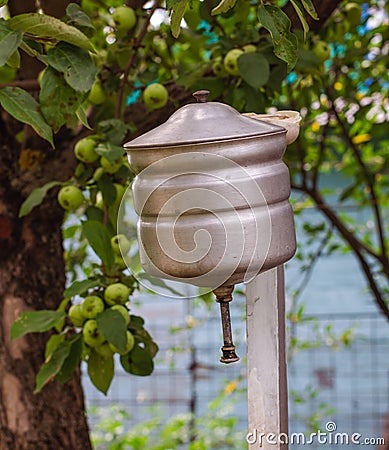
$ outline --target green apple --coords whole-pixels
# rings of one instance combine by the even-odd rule
[[[243,50],[239,49],[231,49],[226,55],[224,59],[224,66],[226,70],[229,74],[237,76],[240,74],[238,64],[238,58],[244,53]]]
[[[40,71],[38,75],[37,80],[39,84],[40,85],[41,85],[43,77],[45,70],[45,69],[41,71]]]
[[[114,258],[114,263],[117,267],[118,269],[123,270],[127,268],[127,264],[126,263],[122,257],[123,256],[115,255]]]
[[[314,45],[313,50],[315,54],[318,58],[322,62],[326,60],[330,57],[330,48],[326,42],[322,41],[317,41]]]
[[[74,186],[65,186],[60,189],[58,196],[58,201],[62,208],[68,211],[73,211],[80,207],[84,201],[84,197],[82,191],[78,188]]]
[[[121,283],[116,283],[109,285],[106,289],[104,293],[104,298],[107,304],[111,306],[117,304],[125,304],[127,301],[130,293],[130,289],[125,285]]]
[[[79,304],[73,304],[69,309],[68,314],[71,321],[76,327],[82,327],[82,326],[86,319],[82,312],[81,305]]]
[[[99,105],[105,102],[106,97],[103,89],[99,81],[96,80],[93,84],[90,91],[88,96],[88,100],[94,105]]]
[[[85,322],[85,323],[82,330],[85,343],[91,347],[97,347],[103,344],[106,339],[98,329],[96,320],[94,319],[90,319]]]
[[[96,182],[97,181],[102,177],[104,173],[104,169],[102,167],[98,167],[94,172],[93,174],[93,178]]]
[[[130,316],[128,311],[126,307],[122,305],[115,305],[110,308],[110,309],[119,311],[121,315],[122,315],[126,322],[126,324],[127,326],[130,322]]]
[[[86,318],[91,319],[95,318],[97,314],[104,311],[104,304],[103,300],[99,297],[95,295],[86,296],[81,306],[81,309],[82,313]]]
[[[131,29],[135,26],[136,22],[136,16],[135,12],[131,7],[123,6],[118,6],[114,11],[112,15],[113,21],[114,19],[116,29],[120,31],[125,32]]]
[[[344,8],[345,15],[350,24],[355,26],[360,24],[361,20],[362,9],[360,5],[358,3],[352,2],[351,3],[347,3]]]
[[[14,81],[15,77],[16,77],[17,69],[11,67],[7,65],[3,65],[5,66],[0,67],[0,83],[8,83]]]
[[[143,93],[143,98],[147,107],[151,110],[161,108],[167,104],[169,94],[167,90],[162,84],[158,83],[153,83],[146,87]]]
[[[112,350],[122,355],[129,353],[133,348],[135,344],[135,340],[134,337],[130,331],[127,331],[127,341],[125,349],[125,351],[119,351],[114,345],[110,343],[109,345],[111,349]]]
[[[95,140],[89,137],[85,137],[77,142],[74,148],[74,152],[77,159],[85,163],[92,163],[96,161],[99,157],[99,156],[95,151],[96,144]]]
[[[243,48],[244,53],[253,53],[257,51],[257,49],[255,45],[251,44],[246,44],[248,45],[244,45]]]
[[[110,174],[117,172],[120,168],[122,166],[123,162],[122,158],[118,158],[112,161],[103,156],[102,156],[100,160],[100,164],[104,171]]]
[[[215,60],[212,66],[212,69],[215,75],[216,75],[219,77],[223,77],[228,76],[228,74],[225,68],[221,57],[220,57],[216,59]]]
[[[114,352],[111,348],[110,344],[107,341],[102,344],[94,348],[97,353],[105,358],[109,358],[113,356]]]
[[[111,238],[111,243],[113,250],[116,255],[126,255],[130,249],[131,248],[131,244],[130,242],[124,234],[118,234],[120,235],[116,235]]]

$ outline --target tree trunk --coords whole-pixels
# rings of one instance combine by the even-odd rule
[[[23,218],[18,217],[20,205],[33,189],[53,180],[64,181],[72,175],[76,164],[72,150],[72,136],[64,128],[56,137],[56,147],[54,151],[28,127],[14,121],[3,110],[0,123],[0,371],[0,450],[62,450],[91,449],[79,370],[64,386],[54,380],[48,383],[39,394],[33,394],[36,375],[44,361],[44,354],[48,333],[29,334],[14,341],[10,341],[10,327],[21,312],[29,310],[56,309],[62,300],[65,283],[65,270],[63,254],[61,226],[63,221],[63,213],[55,198],[56,190],[51,191],[42,205]],[[39,62],[23,54],[23,62],[17,77],[22,80],[35,80],[42,66]],[[36,3],[32,0],[15,0],[8,5],[12,14],[35,11]],[[45,12],[59,17],[63,16],[68,0],[60,0],[56,2],[44,2]],[[21,144],[16,138],[18,132],[23,132]]]
[[[23,149],[20,153],[15,142],[5,132],[3,120],[0,127],[1,142],[0,161],[0,328],[0,446],[2,450],[91,449],[84,407],[84,401],[79,372],[64,386],[53,380],[38,394],[33,394],[36,375],[43,361],[47,334],[30,334],[10,342],[10,326],[22,311],[56,308],[61,303],[65,280],[61,227],[63,214],[57,204],[54,191],[46,202],[23,219],[18,219],[18,212],[25,195],[23,191],[45,183],[44,171],[31,160],[29,167],[21,154],[30,152],[31,158],[34,154],[38,161],[42,159],[41,152]],[[28,189],[28,179],[33,185]],[[65,169],[61,176],[67,176]],[[47,167],[51,165],[49,157]]]

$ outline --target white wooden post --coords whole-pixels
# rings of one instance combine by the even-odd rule
[[[247,308],[247,327],[248,417],[249,433],[247,437],[249,444],[249,449],[288,450],[288,445],[277,441],[287,442],[286,437],[288,430],[288,409],[285,334],[285,296],[284,267],[281,265],[257,276],[246,286]]]

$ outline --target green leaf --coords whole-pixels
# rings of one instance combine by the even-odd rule
[[[53,181],[45,184],[44,186],[34,189],[23,203],[21,206],[19,213],[19,217],[23,217],[30,213],[33,208],[41,204],[48,191],[55,186],[62,184],[58,181]]]
[[[97,326],[108,342],[115,346],[119,351],[125,351],[127,340],[127,327],[125,319],[119,311],[110,309],[106,309],[106,310],[96,316]]]
[[[95,80],[98,69],[93,62],[88,51],[71,44],[61,42],[47,52],[47,58],[48,64],[55,69],[64,74],[65,81],[75,90],[81,92],[86,92],[90,90]]]
[[[120,356],[120,360],[121,364],[125,371],[138,376],[145,376],[149,375],[153,372],[154,366],[153,360],[150,354],[143,348],[136,344],[133,350],[128,354]]]
[[[58,72],[50,67],[48,67],[44,70],[41,82],[41,87],[39,96],[41,107],[41,111],[47,122],[53,129],[55,133],[65,124],[74,119],[76,112],[84,99],[84,96],[79,94],[66,83],[62,75]]]
[[[303,6],[301,4],[299,0],[290,0],[298,16],[303,27],[304,33],[304,39],[306,39],[307,34],[309,30],[309,26],[305,18]]]
[[[288,70],[290,70],[295,66],[297,59],[298,42],[297,38],[290,30],[291,23],[287,15],[278,7],[271,5],[260,5],[258,9],[258,18],[262,26],[268,30],[272,37],[274,48],[274,53],[282,60],[286,62],[288,66]]]
[[[46,344],[45,355],[45,359],[47,359],[54,351],[59,345],[61,343],[65,340],[65,334],[53,334],[48,340]]]
[[[300,47],[298,51],[298,60],[296,66],[297,69],[302,70],[309,71],[310,73],[318,71],[320,66],[320,60],[312,50],[307,50],[301,47]]]
[[[96,153],[106,158],[110,161],[113,161],[121,157],[122,157],[124,152],[123,147],[120,147],[109,142],[103,142],[98,145],[95,149]]]
[[[66,315],[66,313],[62,311],[42,310],[38,311],[30,311],[22,313],[11,326],[11,338],[12,340],[22,336],[28,333],[35,332],[43,332],[47,331],[52,328],[63,319]]]
[[[60,370],[55,377],[60,383],[64,383],[71,379],[76,368],[78,367],[81,360],[82,350],[82,344],[81,333],[78,333],[69,340],[71,343],[69,354],[63,363]]]
[[[315,9],[313,2],[310,0],[301,0],[305,9],[312,18],[316,20],[319,20],[319,18]]]
[[[3,66],[11,57],[15,53],[21,42],[23,34],[22,31],[15,31],[10,28],[8,22],[3,19],[0,19],[0,66]]]
[[[44,119],[39,109],[39,105],[32,96],[22,89],[17,87],[5,87],[0,90],[0,102],[3,108],[18,121],[31,125],[34,130],[44,139],[47,140],[54,148],[53,138],[51,129]]]
[[[189,3],[189,0],[180,0],[180,1],[172,5],[172,9],[173,9],[171,17],[171,28],[172,34],[176,39],[179,35],[181,30],[181,22],[184,16],[187,7]]]
[[[110,177],[104,174],[98,181],[98,187],[102,194],[104,202],[110,205],[114,203],[115,202],[117,193],[114,185]],[[95,150],[97,153],[96,149]]]
[[[95,387],[99,390],[106,395],[112,381],[114,374],[114,361],[113,357],[109,358],[104,357],[92,349],[88,361],[88,373],[91,380]]]
[[[145,322],[143,318],[139,316],[131,314],[131,321],[129,325],[129,329],[132,330],[142,329]]]
[[[269,64],[266,58],[262,55],[258,53],[243,53],[238,59],[238,65],[240,73],[245,82],[254,88],[258,89],[267,83],[270,73]]]
[[[80,107],[77,109],[76,114],[77,118],[78,118],[82,125],[88,129],[92,130],[91,126],[89,125],[87,116],[85,110],[81,104]]]
[[[83,231],[89,243],[94,251],[101,260],[106,267],[107,268],[111,268],[114,262],[114,255],[113,250],[111,245],[110,236],[107,230],[103,224],[97,221],[90,220],[82,222]]]
[[[235,6],[237,0],[221,0],[219,4],[214,8],[212,9],[211,14],[214,15],[221,14],[225,13]]]
[[[282,84],[287,74],[287,69],[286,64],[282,63],[276,65],[271,69],[269,79],[266,86],[275,91],[281,92]]]
[[[153,340],[149,333],[143,328],[141,329],[135,329],[133,334],[136,340],[136,341],[143,342],[144,346],[144,349],[149,353],[151,357],[154,357],[157,353],[159,349],[158,346]]]
[[[7,5],[8,1],[9,0],[0,0],[0,7]]]
[[[179,297],[183,297],[183,293],[176,290],[170,286],[164,281],[160,278],[155,277],[148,274],[144,272],[140,272],[142,273],[137,273],[136,277],[140,280],[145,280],[155,286],[160,287],[167,290],[173,294]]]
[[[9,66],[17,69],[20,68],[20,54],[18,50],[16,50],[11,56],[8,61],[7,64]]]
[[[109,120],[100,121],[97,126],[97,134],[104,134],[105,140],[117,146],[121,146],[126,135],[129,129],[129,125],[118,119],[107,119]],[[123,148],[122,151],[123,154]]]
[[[42,388],[58,374],[61,369],[71,350],[72,345],[72,341],[76,336],[71,339],[67,341],[61,342],[58,346],[54,351],[49,357],[47,361],[42,365],[37,375],[36,380],[36,385],[34,393],[40,392]]]
[[[89,289],[93,288],[99,285],[98,281],[94,279],[85,279],[87,280],[77,281],[73,282],[64,292],[64,296],[67,298],[70,298],[74,296],[79,295],[86,293]]]
[[[76,26],[81,29],[87,28],[85,29],[96,30],[92,23],[88,15],[82,10],[78,4],[74,3],[70,3],[66,9],[66,13],[69,19],[70,24]]]
[[[58,19],[44,14],[34,13],[25,13],[13,17],[8,21],[12,30],[21,30],[29,34],[42,38],[54,38],[57,40],[66,42],[85,49],[87,50],[94,51],[93,45],[87,37],[81,31],[74,27],[66,24]]]

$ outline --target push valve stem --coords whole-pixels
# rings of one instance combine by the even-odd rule
[[[235,286],[225,286],[217,288],[213,291],[216,297],[216,300],[220,305],[221,316],[223,335],[224,344],[221,348],[223,356],[219,359],[223,363],[227,364],[239,361],[240,358],[236,355],[235,348],[233,343],[231,325],[229,302],[232,301],[232,293]]]

